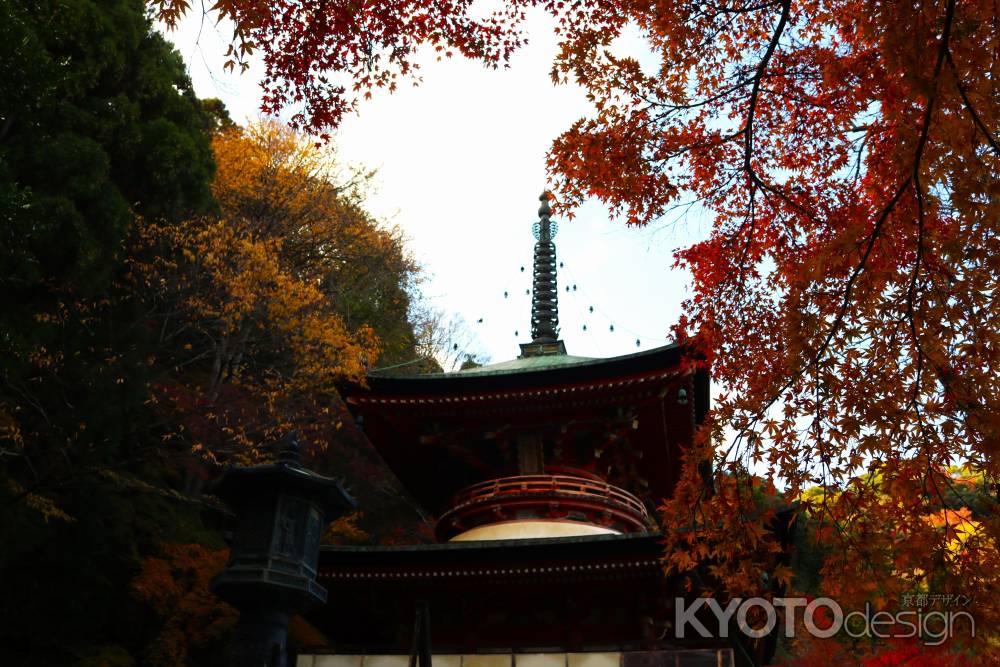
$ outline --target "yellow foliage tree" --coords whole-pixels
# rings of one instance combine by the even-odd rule
[[[360,190],[368,175],[356,170],[343,176],[328,147],[320,147],[278,123],[263,120],[246,128],[234,127],[219,132],[212,143],[218,167],[213,187],[219,215],[191,219],[175,226],[147,220],[141,226],[133,276],[152,310],[151,325],[160,328],[159,360],[172,370],[169,379],[159,384],[155,399],[182,416],[177,434],[195,451],[247,460],[257,458],[256,446],[297,428],[308,443],[323,444],[337,424],[334,384],[344,379],[359,380],[385,349],[382,332],[399,354],[413,347],[412,329],[406,318],[418,270],[404,249],[399,233],[376,223],[360,206]]]

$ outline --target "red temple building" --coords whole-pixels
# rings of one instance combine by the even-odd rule
[[[356,422],[424,512],[436,518],[436,545],[323,547],[319,562],[319,583],[329,591],[329,603],[305,615],[307,630],[296,637],[298,667],[412,667],[416,661],[436,667],[712,667],[763,664],[774,648],[770,637],[751,643],[744,640],[674,636],[675,598],[698,595],[663,573],[657,507],[675,485],[681,456],[709,407],[709,375],[683,364],[684,350],[677,344],[606,360],[571,356],[559,338],[554,227],[544,194],[536,235],[532,303],[532,339],[514,360],[452,373],[399,376],[370,373],[366,387],[350,386],[342,393]]]

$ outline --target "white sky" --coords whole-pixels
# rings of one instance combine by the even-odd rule
[[[409,238],[411,249],[430,277],[423,290],[435,306],[464,318],[479,340],[474,349],[499,362],[517,356],[517,343],[529,341],[531,263],[533,243],[531,224],[537,220],[538,196],[546,186],[545,155],[554,137],[591,110],[578,86],[553,86],[548,75],[556,47],[552,19],[538,11],[528,17],[529,45],[514,56],[510,69],[494,71],[460,58],[436,62],[432,56],[421,60],[423,82],[417,89],[403,84],[395,95],[377,94],[346,120],[334,138],[342,160],[378,169],[368,207],[376,216],[401,227]],[[690,280],[686,272],[671,269],[672,251],[707,234],[709,222],[703,218],[689,217],[679,224],[637,229],[609,220],[606,209],[589,202],[572,221],[558,220],[557,254],[564,267],[559,273],[561,335],[570,354],[603,357],[621,355],[665,344]],[[183,55],[198,96],[222,98],[237,123],[260,115],[259,66],[241,75],[222,70],[228,33],[192,14],[177,32],[167,34]]]

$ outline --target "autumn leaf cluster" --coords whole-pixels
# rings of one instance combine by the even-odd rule
[[[132,594],[157,612],[164,620],[161,630],[144,657],[147,664],[164,666],[190,664],[193,657],[192,652],[216,644],[229,637],[236,623],[238,612],[208,592],[210,581],[225,567],[228,557],[228,550],[209,550],[198,544],[168,544],[161,545],[162,553],[145,559],[138,574],[131,583]]]

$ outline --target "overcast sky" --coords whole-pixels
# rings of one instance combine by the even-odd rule
[[[460,58],[438,62],[430,56],[421,60],[423,81],[420,87],[401,86],[397,94],[377,94],[345,122],[334,138],[342,160],[378,169],[368,207],[376,216],[405,230],[412,251],[430,277],[423,291],[438,308],[463,317],[478,339],[476,348],[496,363],[517,356],[517,343],[529,341],[532,223],[537,220],[538,196],[546,185],[545,156],[553,138],[590,110],[579,87],[553,85],[548,76],[556,45],[550,17],[536,11],[528,21],[529,46],[515,55],[509,70],[493,71]],[[564,266],[559,272],[561,336],[572,355],[603,357],[625,354],[665,344],[690,281],[687,273],[671,269],[673,250],[707,234],[708,220],[691,217],[680,223],[637,229],[610,220],[604,207],[590,202],[570,221],[558,220],[557,255]],[[236,122],[259,117],[259,67],[240,75],[223,72],[226,32],[190,15],[178,32],[166,33],[183,55],[198,96],[222,98]]]

